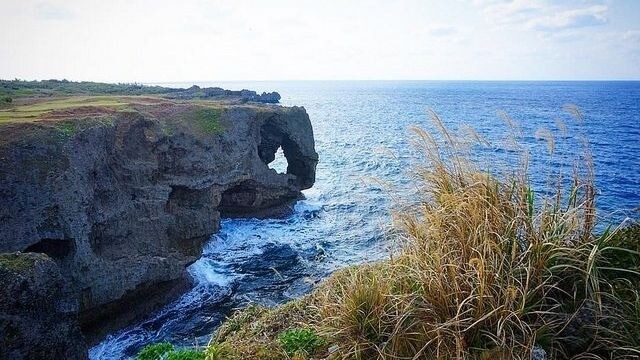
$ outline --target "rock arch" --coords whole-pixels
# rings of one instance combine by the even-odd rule
[[[277,117],[268,120],[260,127],[260,141],[258,145],[258,153],[261,160],[267,165],[274,161],[277,150],[281,147],[287,162],[287,167],[286,174],[294,175],[298,184],[301,189],[306,189],[311,187],[315,180],[315,170],[317,162],[317,155],[314,150],[313,135],[308,139],[293,136],[296,132],[289,123],[285,123]]]

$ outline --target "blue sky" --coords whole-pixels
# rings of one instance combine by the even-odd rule
[[[448,80],[640,79],[640,0],[471,0],[429,1],[405,0],[391,1],[275,0],[269,1],[125,0],[3,0],[0,16],[0,78],[22,78],[31,79],[64,78],[76,80],[147,82],[229,80],[260,80],[425,79]]]

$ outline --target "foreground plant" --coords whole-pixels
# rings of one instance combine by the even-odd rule
[[[297,328],[295,329],[290,329],[283,332],[278,335],[278,339],[286,353],[292,356],[298,354],[305,355],[313,352],[317,348],[323,344],[322,338],[311,329],[303,328]]]
[[[527,359],[544,356],[555,359],[584,358],[620,359],[640,356],[638,344],[640,304],[638,294],[640,281],[637,225],[608,229],[595,236],[596,218],[593,167],[588,146],[569,183],[558,177],[552,195],[540,198],[531,188],[526,153],[520,168],[500,177],[483,171],[470,161],[468,138],[460,138],[446,128],[436,114],[430,114],[439,133],[433,134],[415,128],[418,147],[424,160],[416,169],[415,185],[418,190],[417,200],[394,214],[394,223],[401,249],[386,262],[350,268],[337,273],[304,300],[313,311],[302,312],[299,308],[291,308],[288,317],[276,316],[279,320],[296,319],[297,325],[316,327],[328,343],[316,357],[336,359]],[[254,351],[250,339],[239,339],[233,330],[213,343],[233,344],[240,340],[249,359],[287,358],[286,352],[272,353],[267,358]],[[247,316],[245,324],[268,328],[274,326],[272,313],[282,314],[282,309],[265,311],[258,317]],[[261,332],[258,346],[269,347],[276,342],[277,332]],[[550,131],[540,131],[538,136],[547,140],[551,154],[555,145]],[[482,144],[489,143],[471,131],[472,139]],[[247,335],[246,325],[241,325],[236,332]],[[579,121],[580,113],[574,108],[569,108]]]
[[[191,349],[177,349],[170,343],[164,342],[162,343],[156,343],[145,346],[135,357],[136,360],[205,360],[205,353],[202,351]]]
[[[156,360],[161,359],[167,354],[175,350],[175,347],[170,343],[165,342],[152,344],[146,346],[139,352],[135,358],[137,360]]]

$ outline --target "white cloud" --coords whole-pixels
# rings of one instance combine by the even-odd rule
[[[430,35],[437,37],[445,37],[457,33],[457,29],[455,26],[444,24],[433,24],[429,27],[428,31]]]
[[[37,13],[38,18],[45,20],[53,20],[64,21],[69,20],[73,18],[73,14],[71,10],[63,5],[50,2],[40,2],[35,5],[36,15]]]
[[[562,11],[554,11],[552,14],[537,18],[531,19],[526,26],[534,30],[547,31],[557,31],[566,29],[579,28],[602,25],[607,23],[607,19],[606,14],[609,7],[602,5],[589,6],[591,7]]]
[[[496,1],[476,0],[472,2],[480,8],[488,21],[497,25],[511,25],[521,29],[526,29],[545,32],[558,32],[563,30],[581,28],[606,24],[608,7],[604,5],[595,5],[584,7],[571,7],[569,2],[552,3],[542,0],[500,0]]]
[[[509,1],[493,1],[489,2],[485,1],[481,2],[476,2],[482,9],[485,16],[492,22],[499,24],[515,24],[527,21],[532,17],[539,15],[544,8],[544,4],[537,0],[511,0]]]
[[[640,30],[630,30],[625,32],[624,32],[622,36],[623,41],[631,43],[640,43]]]

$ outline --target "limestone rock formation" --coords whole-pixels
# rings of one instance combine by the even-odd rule
[[[87,347],[79,328],[77,319],[79,304],[77,298],[65,282],[55,262],[45,255],[32,253],[0,254],[0,335],[0,359],[87,359]]]
[[[116,314],[132,309],[135,302],[151,303],[153,298],[165,296],[178,284],[183,285],[187,275],[185,268],[200,256],[202,243],[218,230],[221,214],[251,214],[287,203],[300,197],[300,191],[313,185],[317,160],[311,124],[304,108],[251,104],[204,108],[180,101],[111,114],[111,118],[67,120],[64,124],[49,121],[19,122],[3,125],[0,129],[0,238],[0,253],[17,251],[43,253],[54,259],[69,290],[78,294],[83,328],[91,332]],[[280,146],[289,163],[287,173],[281,174],[267,166]]]
[[[202,88],[196,85],[194,85],[186,89],[168,88],[166,96],[171,98],[182,99],[218,99],[230,102],[248,102],[271,103],[278,103],[281,98],[280,94],[277,92],[264,92],[260,94],[252,90],[245,89],[237,91],[223,89],[219,87],[208,87]]]

